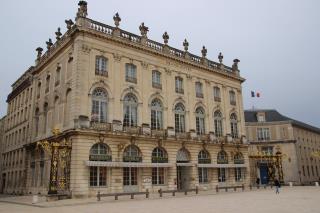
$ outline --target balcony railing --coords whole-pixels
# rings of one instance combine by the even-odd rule
[[[151,130],[151,135],[155,137],[164,137],[165,135],[165,131],[163,130]]]
[[[152,163],[168,163],[168,157],[162,157],[156,156],[152,156]]]
[[[96,69],[95,72],[96,75],[105,76],[103,77],[108,77],[108,72],[106,70],[102,70]]]
[[[211,163],[211,159],[198,159],[198,163],[201,164],[210,164]]]
[[[234,159],[234,164],[244,164],[244,159]]]
[[[226,159],[217,159],[217,163],[220,164],[228,164],[228,160]]]
[[[128,126],[123,126],[123,131],[131,134],[140,134],[141,130],[140,132],[141,128],[140,127]]]
[[[101,122],[91,121],[90,123],[90,127],[95,130],[102,131],[111,131],[111,124],[109,123]]]
[[[230,101],[231,106],[232,105],[236,105],[236,101]]]
[[[89,160],[92,161],[112,161],[112,156],[110,155],[96,154],[92,154],[89,156]]]
[[[126,81],[129,82],[133,83],[137,83],[137,78],[133,77],[126,76]]]
[[[204,97],[203,93],[196,93],[196,97],[199,98],[203,98]]]
[[[162,84],[154,82],[152,82],[152,86],[153,88],[162,89]]]
[[[175,89],[176,93],[184,94],[184,89],[181,88],[177,88]]]
[[[214,101],[217,102],[221,102],[221,97],[214,97]]]
[[[142,162],[142,157],[140,156],[123,156],[123,162]]]

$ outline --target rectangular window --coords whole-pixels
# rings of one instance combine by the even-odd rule
[[[152,168],[152,184],[155,185],[160,185],[164,184],[164,168],[163,168],[155,167],[157,168]]]
[[[58,66],[56,70],[55,81],[55,86],[58,86],[60,83],[60,78],[61,66]]]
[[[185,122],[184,117],[184,115],[179,114],[175,114],[175,132],[177,133],[181,133],[185,132],[185,125],[184,120]]]
[[[107,177],[106,176],[107,172],[107,168],[105,167],[90,167],[90,186],[106,186],[106,181]]]
[[[126,64],[126,81],[129,82],[133,83],[137,83],[136,68],[137,67],[133,64]]]
[[[226,169],[224,168],[219,168],[218,171],[218,182],[225,182],[226,180]]]
[[[235,168],[235,181],[237,182],[242,181],[243,177],[242,176],[242,169],[240,168]]]
[[[96,59],[95,70],[95,74],[97,75],[108,76],[107,67],[107,58],[106,58],[102,56],[97,56]]]
[[[221,97],[220,88],[218,87],[214,87],[214,101],[219,102],[221,102]]]
[[[162,89],[161,78],[161,73],[159,71],[155,70],[153,70],[152,73],[152,86],[155,88]]]
[[[200,82],[196,82],[195,85],[196,93],[196,97],[199,98],[203,98],[203,94],[202,83]]]
[[[231,106],[232,105],[236,105],[236,96],[234,91],[230,91],[229,93],[230,101]]]
[[[184,93],[183,84],[183,79],[180,77],[176,77],[175,80],[175,85],[176,93],[184,94],[182,93]]]
[[[123,168],[123,185],[137,185],[137,168],[135,167],[127,167]]]
[[[257,128],[257,133],[258,141],[263,141],[270,140],[270,132],[269,128]]]
[[[199,183],[208,183],[208,168],[198,168],[198,171]]]

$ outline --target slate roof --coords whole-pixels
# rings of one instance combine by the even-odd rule
[[[257,116],[256,116],[258,112],[264,112],[265,114],[265,122],[276,122],[287,121],[292,123],[292,125],[312,131],[320,134],[320,128],[315,127],[310,125],[285,116],[281,114],[276,110],[272,109],[258,109],[254,110],[246,110],[244,111],[245,117],[245,122],[258,122],[257,120]]]

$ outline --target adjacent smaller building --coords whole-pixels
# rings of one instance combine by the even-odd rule
[[[320,177],[320,157],[319,153],[320,147],[320,129],[296,120],[287,117],[274,110],[255,110],[245,110],[245,116],[246,134],[249,142],[250,174],[252,184],[258,181],[262,184],[266,184],[276,178],[285,183],[292,182],[296,184],[310,184],[315,181],[319,181]]]
[[[5,120],[6,116],[5,116],[1,118],[0,119],[0,174],[2,174],[3,167],[3,163],[2,154],[4,150],[3,140],[4,136],[4,128]],[[0,193],[3,193],[3,185],[4,185],[2,181],[0,181]],[[1,178],[0,178],[1,180],[3,179]]]

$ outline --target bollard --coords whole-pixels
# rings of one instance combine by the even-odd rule
[[[161,187],[158,191],[160,196],[161,198],[162,196],[162,191]]]
[[[149,190],[147,188],[146,193],[146,198],[149,198]]]
[[[134,194],[132,192],[131,197],[131,199],[134,199]]]
[[[185,190],[184,194],[187,195],[187,190]]]
[[[291,182],[289,182],[289,186],[292,187],[293,187],[293,183]]]
[[[172,194],[172,196],[175,196],[175,191],[173,191]]]
[[[98,191],[97,196],[97,201],[100,201],[101,199],[100,191]]]
[[[218,185],[216,185],[216,191],[218,194],[219,190]]]
[[[260,185],[257,185],[257,189],[261,188],[260,187]]]
[[[266,185],[264,185],[264,189],[266,189]]]
[[[198,194],[199,190],[197,185],[195,190],[196,194]]]
[[[236,191],[236,187],[234,187],[234,191]]]
[[[118,200],[118,195],[115,195],[115,200]]]
[[[242,185],[242,191],[246,190],[245,189],[245,187],[243,183]]]
[[[318,187],[319,187],[319,182],[315,182],[315,186]]]
[[[38,203],[38,195],[33,195],[32,200],[32,204],[34,204]]]
[[[225,192],[228,192],[228,188],[225,188]]]
[[[249,187],[251,191],[252,189],[252,185],[250,183]]]

